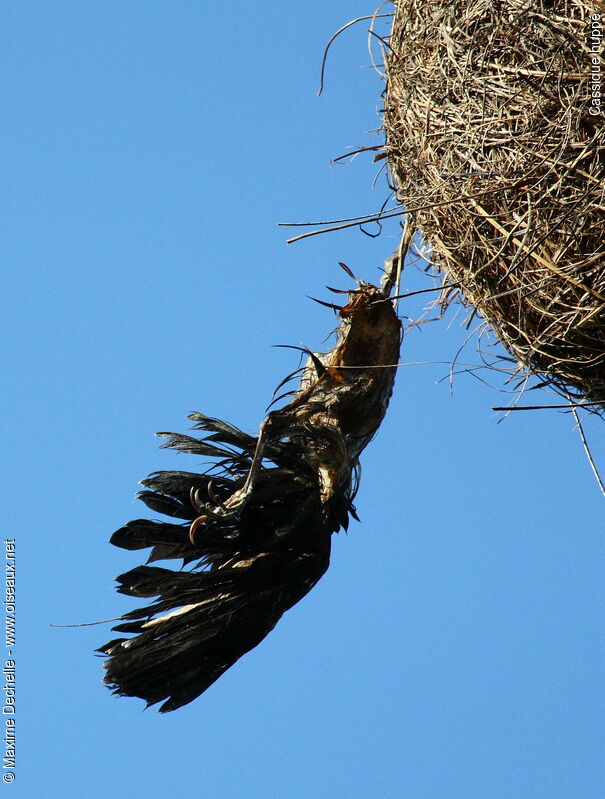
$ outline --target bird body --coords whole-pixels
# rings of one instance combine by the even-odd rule
[[[376,432],[384,416],[393,389],[402,329],[387,289],[360,282],[341,309],[336,345],[326,354],[309,354],[297,392],[287,405],[266,415],[256,438],[231,425],[198,413],[189,416],[206,437],[167,434],[166,447],[212,458],[216,462],[203,474],[178,471],[156,472],[144,481],[140,499],[150,508],[182,523],[133,520],[112,535],[111,543],[129,550],[152,548],[147,565],[136,567],[117,578],[119,591],[130,596],[154,600],[149,606],[126,613],[114,630],[131,635],[110,641],[99,650],[107,655],[105,681],[117,694],[142,697],[150,705],[163,701],[161,712],[175,709],[195,698],[267,635],[283,615],[315,585],[329,566],[331,533],[347,528],[350,514],[356,518],[354,503],[360,454]],[[179,571],[148,565],[158,560],[183,559],[183,568]]]

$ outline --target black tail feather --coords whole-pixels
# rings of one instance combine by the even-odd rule
[[[117,632],[135,634],[135,638],[117,638],[107,643],[100,651],[107,655],[105,681],[117,694],[142,697],[151,705],[163,700],[161,712],[172,710],[191,701],[208,687],[244,654],[258,644],[272,629],[286,610],[301,599],[317,582],[328,567],[330,534],[324,531],[315,551],[291,550],[264,553],[249,560],[237,562],[230,567],[204,572],[178,572],[149,566],[137,567],[118,578],[119,592],[138,597],[160,596],[159,602],[127,615],[131,620],[114,627]]]
[[[195,413],[196,427],[210,432],[215,443],[169,433],[168,445],[182,451],[221,457],[225,473],[157,472],[145,479],[139,496],[150,509],[184,520],[184,524],[136,519],[114,533],[110,543],[128,550],[152,548],[147,563],[182,557],[184,565],[197,561],[192,569],[177,571],[156,566],[139,566],[117,577],[118,592],[138,598],[156,598],[151,605],[125,613],[115,631],[135,637],[120,637],[108,642],[99,651],[107,655],[105,683],[118,695],[142,697],[149,706],[162,701],[162,713],[186,704],[205,690],[245,653],[254,647],[271,631],[283,613],[308,592],[328,568],[331,534],[348,516],[350,502],[334,504],[334,512],[327,517],[321,504],[317,476],[288,443],[271,445],[273,463],[298,464],[296,471],[281,465],[263,467],[251,500],[234,516],[209,518],[196,545],[189,540],[187,523],[199,515],[191,500],[192,491],[205,498],[210,492],[222,500],[241,487],[257,440],[228,425]],[[240,451],[229,451],[221,446],[240,447]]]

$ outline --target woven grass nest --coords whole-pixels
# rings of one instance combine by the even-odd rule
[[[398,0],[387,61],[388,81],[384,116],[389,164],[402,202],[430,245],[431,256],[447,283],[458,283],[463,298],[488,322],[508,352],[525,371],[539,376],[563,395],[602,413],[605,403],[605,49],[591,15],[603,12],[603,3],[588,4],[575,0]],[[591,92],[590,78],[602,75],[603,102],[600,107]]]

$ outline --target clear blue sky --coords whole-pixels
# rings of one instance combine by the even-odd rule
[[[285,342],[320,349],[334,317],[304,295],[325,296],[324,284],[349,286],[336,262],[345,261],[360,276],[371,280],[397,241],[395,224],[375,240],[351,230],[285,246],[289,232],[275,223],[344,217],[378,209],[388,194],[369,157],[331,168],[328,162],[349,147],[375,145],[381,82],[369,68],[363,24],[337,39],[328,63],[326,93],[315,97],[323,45],[340,24],[374,9],[363,2],[249,3],[5,0],[0,11],[3,88],[2,339],[5,349],[3,509],[6,536],[18,540],[17,782],[1,789],[14,797],[208,797],[214,799],[601,799],[604,795],[604,507],[569,416],[554,412],[517,412],[501,423],[490,409],[507,398],[463,374],[449,393],[446,366],[402,367],[387,421],[363,458],[363,480],[357,504],[362,523],[335,538],[331,568],[317,587],[283,619],[274,632],[192,705],[162,717],[139,701],[113,698],[101,684],[101,662],[91,652],[109,638],[108,626],[56,630],[49,625],[114,617],[135,603],[114,593],[112,577],[139,563],[139,556],[109,546],[110,532],[146,511],[134,498],[138,480],[155,469],[199,467],[194,458],[158,451],[155,430],[185,431],[187,413],[198,409],[255,432],[277,382],[297,365],[295,352],[269,348]],[[450,312],[444,321],[419,328],[405,339],[402,361],[449,360],[464,339],[463,314]],[[586,425],[596,457],[605,462],[603,422]],[[427,279],[409,270],[405,288],[428,287]],[[422,302],[401,304],[401,313],[420,317]],[[471,345],[463,360],[477,360]]]

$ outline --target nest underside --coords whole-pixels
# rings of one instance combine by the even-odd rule
[[[541,376],[564,395],[605,408],[605,108],[596,105],[590,76],[605,72],[604,51],[591,17],[596,6],[574,1],[480,0],[399,0],[390,41],[385,118],[389,164],[396,179],[398,195],[430,245],[434,261],[449,282],[459,284],[462,295],[492,327],[505,348],[524,369]]]

